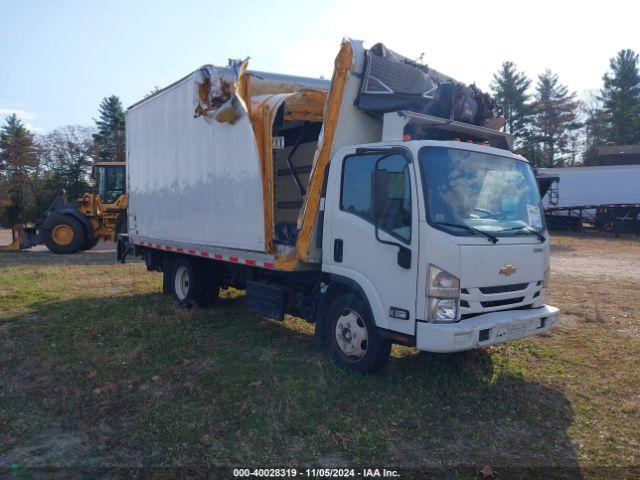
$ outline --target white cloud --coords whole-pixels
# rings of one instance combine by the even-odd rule
[[[37,133],[43,131],[40,129],[30,122],[37,118],[36,114],[23,109],[17,108],[8,108],[0,107],[0,119],[12,114],[16,114],[17,117],[24,123],[25,127],[32,131]]]

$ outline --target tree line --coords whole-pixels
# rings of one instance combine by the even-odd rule
[[[510,61],[506,61],[494,75],[491,87],[492,95],[503,110],[505,118],[505,130],[514,136],[515,150],[524,156],[536,167],[553,167],[580,164],[597,165],[597,147],[604,145],[640,144],[640,75],[638,54],[630,49],[619,50],[616,56],[610,59],[610,70],[603,75],[603,85],[597,93],[592,93],[586,101],[577,99],[577,95],[560,82],[558,75],[548,70],[539,75],[535,84]]]
[[[45,134],[37,134],[29,130],[15,114],[8,115],[0,129],[0,226],[8,226],[18,223],[33,222],[42,215],[58,192],[64,188],[69,199],[73,199],[92,189],[91,168],[95,161],[125,161],[125,150],[124,111],[119,98],[113,95],[104,98],[100,104],[94,127],[76,126],[61,127]]]
[[[536,167],[572,165],[581,163],[592,165],[597,163],[597,147],[601,145],[640,144],[640,86],[639,55],[631,49],[620,50],[610,61],[610,69],[604,74],[602,88],[586,101],[580,99],[561,82],[557,74],[547,70],[538,76],[535,84],[509,60],[494,74],[490,92],[503,110],[505,118],[504,130],[514,135],[515,150],[527,158]],[[0,222],[2,226],[35,221],[46,209],[60,189],[65,189],[69,198],[76,198],[92,188],[91,167],[95,161],[125,161],[124,113],[119,97],[112,95],[103,99],[98,108],[98,116],[93,127],[73,126],[62,127],[42,135],[30,131],[15,114],[7,116],[0,130]],[[156,86],[147,96],[159,90]]]

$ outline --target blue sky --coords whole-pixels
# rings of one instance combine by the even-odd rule
[[[402,2],[323,0],[319,2],[302,1],[230,1],[43,0],[0,0],[0,119],[13,110],[38,132],[69,124],[91,125],[101,98],[111,94],[120,96],[125,106],[135,102],[156,85],[164,87],[205,63],[224,65],[230,57],[252,56],[250,68],[300,75],[330,77],[333,59],[343,36],[366,40],[369,45],[381,41],[404,55],[417,58],[424,51],[427,64],[466,83],[476,82],[482,88],[488,88],[492,74],[503,60],[511,59],[531,77],[548,67],[560,74],[561,81],[581,94],[588,89],[599,88],[610,57],[623,47],[640,51],[640,37],[637,28],[640,6],[639,2],[609,0],[605,11],[602,3],[539,1],[436,2],[406,0]]]

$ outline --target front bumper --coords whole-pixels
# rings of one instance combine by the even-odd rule
[[[551,328],[557,323],[559,316],[559,309],[548,305],[543,307],[524,310],[512,310],[492,312],[471,318],[452,324],[438,324],[423,322],[417,322],[416,345],[419,350],[434,352],[451,352],[467,350],[518,339],[545,332]]]

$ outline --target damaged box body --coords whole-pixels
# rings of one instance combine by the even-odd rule
[[[486,94],[378,45],[366,50],[361,42],[344,39],[330,81],[250,71],[247,60],[231,62],[226,68],[206,66],[128,109],[126,118],[129,205],[128,234],[120,236],[119,252],[133,251],[144,258],[148,269],[163,272],[163,289],[183,305],[209,305],[223,287],[246,289],[249,310],[279,320],[290,313],[315,323],[316,338],[326,343],[340,366],[368,373],[382,367],[392,341],[428,351],[449,352],[476,348],[545,332],[557,322],[559,310],[544,303],[549,261],[549,247],[533,170],[525,159],[511,152],[512,138],[499,130],[503,120],[498,107]]]

